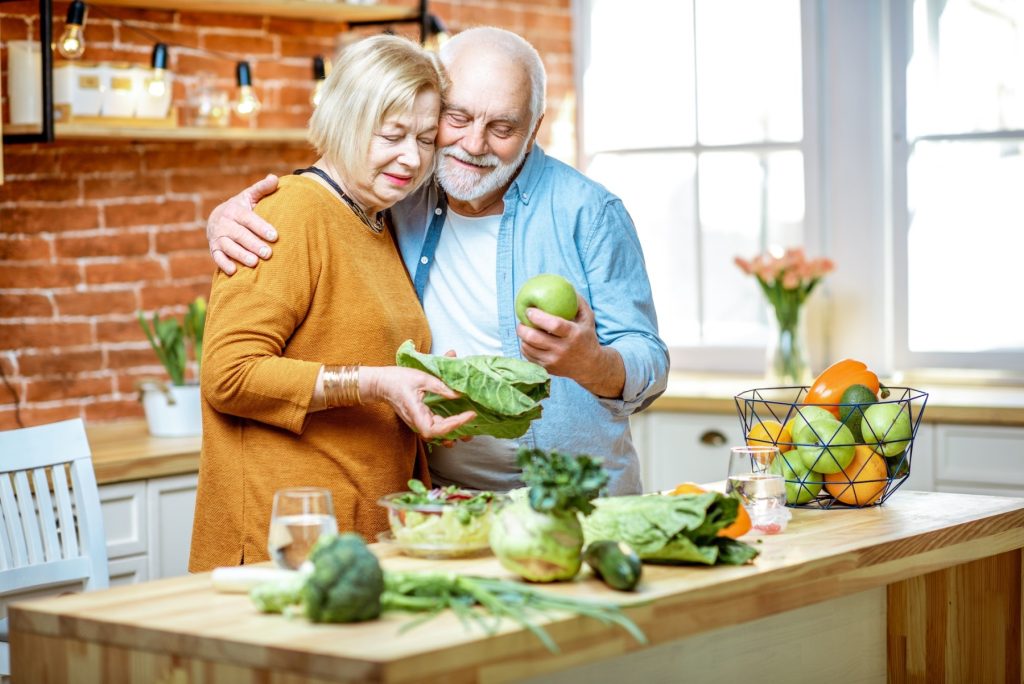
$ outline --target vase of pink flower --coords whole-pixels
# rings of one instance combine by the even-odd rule
[[[809,295],[825,275],[835,269],[833,262],[826,258],[808,259],[801,248],[786,249],[780,257],[769,254],[758,255],[749,261],[737,256],[734,261],[742,271],[755,277],[769,304],[769,321],[772,328],[766,352],[767,376],[770,381],[786,385],[806,385],[811,379],[806,340],[805,323],[802,308]]]

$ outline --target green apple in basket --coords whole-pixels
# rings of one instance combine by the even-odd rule
[[[865,442],[871,445],[875,451],[887,457],[893,457],[902,453],[909,444],[912,436],[911,418],[908,407],[900,402],[884,402],[871,405],[865,408],[861,426],[862,435]]]
[[[827,418],[822,417],[797,425],[793,440],[797,445],[797,451],[807,469],[823,474],[834,474],[843,471],[855,457],[855,441],[850,429],[830,414]]]
[[[796,451],[789,451],[776,456],[769,466],[768,471],[773,474],[782,475],[786,481],[785,487],[786,499],[787,504],[804,504],[815,498],[824,486],[823,478],[806,467],[801,456]]]

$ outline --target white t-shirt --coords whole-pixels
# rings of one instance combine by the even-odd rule
[[[423,296],[423,307],[433,335],[432,354],[443,354],[453,348],[459,356],[502,354],[498,323],[496,267],[498,234],[502,216],[466,217],[448,210]],[[501,440],[487,436],[478,436],[467,442],[458,442],[452,447],[434,447],[428,459],[435,485],[442,486],[453,483],[476,489],[505,490],[521,486],[520,471],[515,462],[517,443],[513,440]]]

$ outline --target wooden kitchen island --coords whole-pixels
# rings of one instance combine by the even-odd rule
[[[357,625],[320,625],[257,613],[245,595],[214,593],[209,574],[157,581],[92,593],[18,603],[10,609],[14,682],[274,682],[496,682],[529,679],[564,682],[821,681],[1021,682],[1022,672],[1022,549],[1024,545],[1024,499],[900,491],[883,506],[860,510],[798,510],[784,535],[747,538],[763,551],[754,564],[742,567],[692,568],[647,565],[637,594],[615,593],[588,576],[544,590],[618,601],[651,641],[641,646],[622,630],[584,618],[556,618],[545,625],[562,650],[553,655],[530,633],[506,622],[493,637],[465,627],[450,613],[401,633],[411,617],[400,613]],[[459,572],[507,577],[492,557],[454,561],[424,561],[399,556],[392,547],[374,546],[386,568],[444,568]]]

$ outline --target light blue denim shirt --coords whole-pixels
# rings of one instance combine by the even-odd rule
[[[519,443],[536,448],[601,457],[611,476],[609,495],[639,493],[642,488],[638,458],[631,438],[628,416],[646,407],[666,389],[669,360],[667,348],[658,335],[656,315],[640,243],[633,224],[620,199],[573,168],[547,156],[536,144],[504,197],[504,209],[498,236],[497,271],[497,310],[503,355],[522,359],[517,335],[514,296],[527,279],[541,273],[557,273],[569,279],[594,311],[599,342],[618,351],[624,363],[626,379],[621,399],[600,399],[569,378],[552,377],[551,396],[543,402],[543,417],[535,422]],[[391,209],[402,255],[421,300],[447,210],[444,198],[435,184],[429,184]]]

